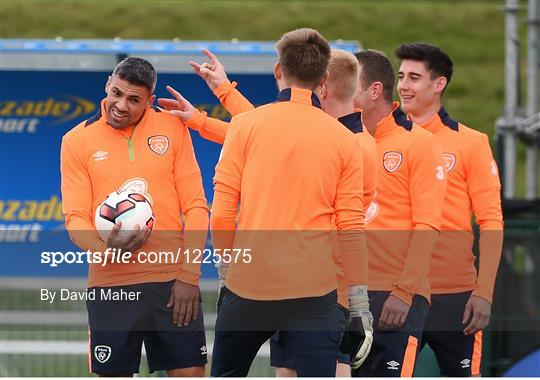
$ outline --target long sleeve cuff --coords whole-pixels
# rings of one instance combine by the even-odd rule
[[[237,82],[230,82],[229,80],[225,80],[219,85],[215,88],[213,92],[215,96],[219,99],[222,104],[231,91],[237,86]]]
[[[202,112],[196,109],[193,112],[192,116],[188,119],[186,123],[188,127],[194,130],[199,131],[203,128],[207,117],[207,112],[203,111]]]
[[[398,287],[396,287],[390,294],[398,298],[410,306],[412,305],[412,298],[415,295],[405,290]]]

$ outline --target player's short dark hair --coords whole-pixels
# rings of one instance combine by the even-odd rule
[[[154,92],[157,80],[157,74],[155,69],[151,63],[145,59],[138,57],[128,57],[117,64],[112,74],[113,76],[117,75],[121,79],[126,81],[134,85],[143,86],[149,89],[152,94]]]
[[[316,30],[308,28],[300,28],[284,34],[277,43],[276,47],[278,51],[278,59],[284,74],[287,78],[293,79],[304,85],[311,87],[317,86],[322,80],[327,69],[330,58],[331,51],[328,43],[322,35]]]
[[[438,47],[427,43],[415,43],[411,44],[403,44],[398,47],[395,52],[397,57],[401,60],[405,60],[405,59],[423,62],[430,73],[432,79],[442,76],[445,77],[448,83],[450,82],[453,72],[453,63],[449,56]]]
[[[376,82],[382,83],[383,87],[383,96],[386,101],[390,103],[393,101],[393,90],[395,83],[395,75],[393,67],[387,56],[382,52],[375,50],[369,49],[354,53],[357,59],[362,68],[362,73],[359,85],[364,89]]]

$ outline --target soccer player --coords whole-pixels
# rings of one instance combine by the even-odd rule
[[[349,297],[352,313],[367,310],[366,265],[367,261],[363,236],[363,194],[362,159],[355,137],[337,121],[320,109],[320,102],[315,94],[326,79],[330,48],[322,36],[314,30],[305,28],[286,33],[277,43],[278,57],[274,72],[280,91],[278,101],[234,117],[227,133],[221,158],[216,168],[214,199],[211,218],[214,246],[220,248],[252,248],[253,262],[236,261],[229,263],[222,302],[218,315],[211,372],[212,376],[246,376],[252,361],[261,345],[277,331],[287,333],[287,344],[295,358],[295,366],[299,376],[334,376],[341,333],[339,327],[340,312],[337,307],[337,282],[330,237],[333,216],[335,214],[338,239],[344,263],[345,278],[350,279]],[[238,232],[234,233],[236,214],[239,200]]]
[[[322,109],[337,119],[356,135],[360,143],[364,165],[364,211],[368,207],[375,195],[376,189],[376,152],[375,140],[362,126],[360,113],[354,110],[353,101],[358,81],[358,62],[353,54],[333,48],[328,67],[329,78],[321,87],[320,96]],[[205,51],[211,62],[200,65],[192,62],[195,71],[203,78],[229,111],[234,115],[253,109],[253,105],[235,89],[235,83],[230,83],[220,62],[212,53]],[[222,143],[226,135],[228,124],[216,119],[207,118],[206,114],[198,111],[174,89],[169,88],[175,99],[158,99],[159,103],[184,120],[189,126],[198,131],[203,137],[218,143]],[[271,338],[271,365],[277,367],[276,373],[278,377],[287,377],[296,376],[294,359],[286,344],[287,338],[286,333],[278,333]],[[334,249],[334,257],[337,267],[339,288],[338,293],[338,302],[346,320],[348,312],[347,282],[343,275],[343,264],[340,258],[339,249]],[[360,366],[370,350],[372,329],[371,325],[372,315],[366,312],[361,318],[364,330],[368,336],[363,343],[362,354],[354,360],[356,366]],[[348,354],[339,353],[336,376],[341,377],[350,376],[350,358]],[[221,265],[220,270],[220,278],[225,278],[226,272]]]
[[[442,232],[432,256],[430,272],[432,303],[421,345],[428,343],[435,353],[443,376],[479,376],[482,347],[482,331],[489,323],[494,283],[501,255],[503,223],[500,196],[500,183],[496,164],[493,158],[487,136],[452,119],[441,104],[441,98],[452,77],[453,63],[449,56],[436,46],[421,43],[398,46],[395,53],[401,62],[397,87],[403,108],[412,120],[436,136],[443,148],[448,186],[444,202]],[[479,273],[475,268],[472,248],[474,237],[470,226],[473,213],[480,228],[480,243]]]
[[[367,129],[375,138],[377,149],[378,178],[376,199],[371,203],[365,217],[369,257],[369,300],[374,319],[374,334],[371,352],[362,366],[353,372],[353,376],[372,376],[380,377],[412,376],[422,330],[429,308],[429,284],[427,280],[429,260],[441,223],[441,208],[446,184],[442,164],[442,154],[432,134],[423,130],[408,120],[398,104],[391,101],[395,77],[391,63],[385,54],[372,50],[355,53],[359,63],[359,83],[354,105],[362,110],[362,120]]]
[[[180,255],[179,261],[150,264],[137,260],[139,251],[167,251],[204,248],[209,221],[207,204],[204,194],[200,172],[194,154],[188,128],[180,123],[178,118],[153,106],[157,76],[152,64],[141,58],[129,57],[118,64],[105,85],[106,97],[96,115],[73,128],[63,138],[61,151],[62,197],[67,229],[73,242],[82,249],[102,253],[112,249],[132,252],[134,260],[126,264],[102,265],[98,263],[90,263],[88,286],[97,293],[95,299],[87,302],[89,318],[89,370],[102,376],[130,376],[138,371],[143,341],[145,345],[150,371],[166,370],[169,376],[203,376],[206,360],[206,345],[199,289],[200,263],[188,260],[190,255]],[[129,190],[145,194],[152,201],[157,226],[151,234],[145,225],[134,231],[120,231],[122,223],[118,221],[106,242],[100,239],[93,222],[94,210],[114,190]],[[141,292],[136,301],[112,302],[99,297],[110,290]],[[185,222],[180,221],[183,213]]]
[[[345,51],[333,49],[331,53],[328,69],[329,77],[321,89],[320,96],[322,109],[345,125],[357,137],[364,164],[364,212],[374,198],[376,191],[376,148],[374,138],[366,131],[362,125],[360,113],[354,110],[353,102],[358,81],[358,64],[354,55]],[[277,368],[276,373],[278,377],[289,377],[296,376],[294,358],[287,344],[287,336],[279,333],[271,338],[271,365]],[[338,280],[338,303],[345,314],[348,308],[347,289],[347,282],[343,275],[343,264],[339,249],[334,249],[334,260],[337,266]],[[367,337],[364,341],[363,354],[360,359],[353,360],[355,368],[360,366],[368,355],[372,340],[372,316],[369,312],[359,316],[363,323],[363,328]],[[350,377],[351,373],[349,354],[339,354],[336,377]]]

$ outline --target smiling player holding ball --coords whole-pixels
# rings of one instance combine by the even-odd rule
[[[183,262],[165,262],[149,264],[137,259],[137,252],[185,249],[191,250],[204,248],[208,225],[208,211],[199,168],[195,159],[188,129],[175,117],[152,106],[157,75],[152,65],[142,58],[130,57],[118,64],[105,86],[107,95],[96,115],[78,125],[63,137],[61,155],[62,197],[67,229],[73,242],[85,251],[102,252],[114,248],[132,252],[134,259],[129,263],[117,263],[109,265],[89,264],[89,291],[100,289],[95,294],[107,294],[107,290],[141,291],[139,300],[117,302],[97,297],[94,301],[88,300],[90,339],[89,363],[91,372],[106,376],[131,375],[138,372],[143,340],[145,345],[150,371],[166,370],[169,376],[203,376],[206,360],[206,345],[199,289],[200,263],[189,262],[182,256]],[[142,194],[152,203],[152,209],[159,224],[150,238],[150,229],[144,224],[124,233],[121,222],[114,216],[115,224],[105,241],[100,238],[93,222],[95,208],[113,191],[126,191],[130,194]],[[104,212],[110,218],[119,213]]]

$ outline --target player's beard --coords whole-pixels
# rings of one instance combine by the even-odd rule
[[[130,115],[126,113],[122,113],[116,110],[116,111],[117,112],[113,111],[115,107],[111,106],[108,111],[108,121],[111,126],[115,129],[122,129],[132,124],[131,120]],[[118,118],[115,114],[116,113],[117,113],[121,115],[122,116]]]
[[[108,124],[115,129],[124,129],[124,128],[137,125],[144,116],[146,109],[141,113],[140,117],[134,120],[131,114],[125,113],[121,113],[125,115],[119,122],[114,115],[113,110],[113,105],[107,111]]]

